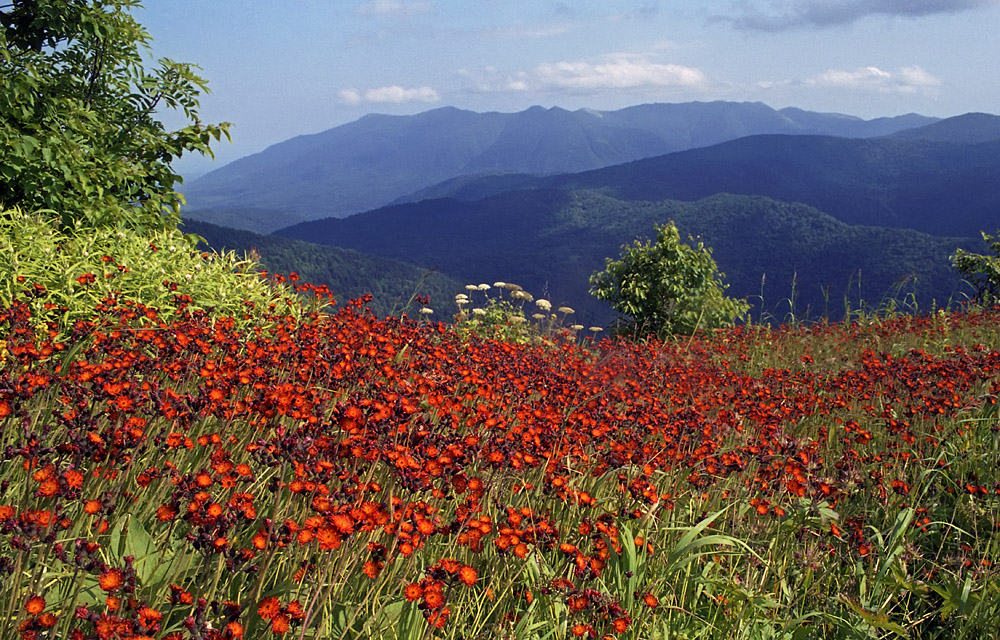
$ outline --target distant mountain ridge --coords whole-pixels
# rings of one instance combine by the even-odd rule
[[[888,136],[894,139],[901,140],[921,140],[957,143],[973,143],[1000,140],[1000,116],[978,112],[960,115],[923,126],[898,131]]]
[[[934,123],[937,119],[914,114],[870,120],[791,108],[776,110],[762,103],[698,102],[640,105],[615,111],[601,111],[535,107],[516,113],[479,113],[446,107],[410,116],[368,115],[356,121],[320,133],[293,138],[236,161],[194,180],[183,189],[188,202],[184,216],[265,233],[300,220],[347,216],[382,206],[428,186],[471,174],[519,173],[541,175],[586,171],[758,134],[818,134],[857,138],[880,136]],[[251,208],[256,215],[240,215]]]
[[[622,200],[654,201],[668,199],[692,201],[723,193],[764,196],[784,202],[802,202],[846,223],[911,229],[938,235],[977,236],[980,230],[1000,229],[1000,137],[988,142],[990,129],[943,122],[906,132],[907,136],[860,139],[808,135],[759,135],[580,173],[549,176],[512,175],[459,178],[419,191],[398,203],[439,197],[471,201],[522,190],[596,190]],[[960,129],[971,142],[938,142],[942,129]]]

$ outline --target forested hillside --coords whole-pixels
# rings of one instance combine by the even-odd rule
[[[794,297],[796,315],[842,317],[846,301],[854,309],[863,301],[877,305],[890,295],[906,298],[923,308],[960,299],[964,290],[948,259],[956,247],[981,248],[973,239],[941,238],[909,230],[847,225],[811,207],[755,196],[717,195],[693,202],[620,200],[596,191],[540,189],[507,193],[473,202],[448,199],[393,206],[341,220],[331,219],[304,223],[278,232],[283,236],[310,240],[423,265],[437,265],[443,273],[472,282],[499,280],[512,281],[578,309],[591,322],[609,322],[611,311],[588,295],[588,277],[636,237],[652,237],[654,224],[674,220],[682,234],[697,236],[714,249],[717,262],[731,284],[730,295],[748,298],[755,306],[755,312],[781,315],[790,310],[788,300]]]
[[[226,228],[198,221],[186,221],[183,226],[186,232],[195,233],[203,237],[207,246],[216,251],[232,251],[259,255],[260,262],[272,273],[287,275],[296,271],[302,281],[318,284],[327,284],[339,304],[370,294],[372,299],[368,306],[379,316],[398,314],[405,310],[412,314],[419,306],[407,304],[413,296],[428,296],[435,302],[450,300],[466,284],[434,270],[432,266],[424,268],[387,258],[364,254],[351,250]]]

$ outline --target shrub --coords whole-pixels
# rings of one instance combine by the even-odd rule
[[[251,310],[257,318],[274,305],[277,310],[294,307],[295,295],[288,286],[266,281],[258,271],[256,263],[233,253],[202,253],[192,250],[181,231],[170,229],[141,234],[108,227],[71,235],[59,229],[57,222],[37,214],[25,215],[15,210],[0,213],[0,308],[8,306],[15,299],[29,299],[33,318],[46,321],[55,320],[65,326],[77,319],[91,317],[97,303],[107,296],[114,296],[121,301],[133,300],[158,309],[167,316],[177,309],[179,297],[190,296],[189,310],[204,310],[214,317],[230,316],[241,318]]]
[[[982,231],[982,238],[989,246],[994,256],[970,253],[958,248],[952,258],[952,262],[955,267],[977,290],[976,301],[984,305],[991,305],[1000,303],[1000,232],[995,236],[991,236]]]
[[[604,271],[591,275],[591,295],[609,303],[614,310],[627,317],[616,327],[618,332],[637,336],[654,334],[661,339],[677,334],[690,334],[699,329],[715,328],[731,324],[747,312],[750,306],[743,300],[728,298],[723,294],[726,288],[710,250],[700,242],[694,247],[682,243],[676,226],[672,222],[658,227],[656,244],[634,242],[633,246],[623,246],[621,260],[607,259]]]

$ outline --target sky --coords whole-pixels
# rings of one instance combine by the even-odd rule
[[[410,114],[446,106],[479,111],[515,112],[534,106],[611,110],[642,103],[726,100],[762,102],[775,108],[792,107],[872,118],[913,112],[943,118],[974,111],[1000,114],[1000,0],[561,0],[146,0],[134,15],[153,37],[151,55],[199,65],[212,93],[202,96],[200,114],[204,122],[232,122],[232,142],[215,143],[215,163],[198,156],[182,158],[174,165],[188,179],[291,137],[326,130],[372,113]],[[180,116],[168,112],[160,115],[167,127],[184,126]]]

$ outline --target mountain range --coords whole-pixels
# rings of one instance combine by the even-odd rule
[[[575,110],[535,107],[516,113],[479,113],[447,107],[409,116],[371,115],[320,133],[295,137],[211,172],[185,186],[186,217],[264,233],[297,221],[352,215],[382,206],[426,187],[460,176],[506,173],[541,175],[585,171],[759,134],[812,134],[854,138],[881,136],[937,122],[932,118],[914,114],[869,120],[838,114],[813,112],[792,108],[776,110],[762,103],[698,102],[671,104],[645,104],[615,111]]]
[[[385,294],[389,279],[375,277],[380,269],[412,284],[422,268],[438,273],[432,303],[442,319],[454,311],[452,298],[462,283],[508,281],[578,310],[580,322],[603,324],[614,318],[608,307],[588,296],[588,277],[634,239],[655,237],[655,225],[674,220],[683,235],[711,247],[733,295],[753,302],[755,317],[839,317],[862,305],[902,305],[921,310],[961,300],[972,293],[949,263],[955,248],[983,251],[979,231],[1000,228],[1000,116],[971,114],[940,120],[914,116],[874,120],[741,103],[693,103],[684,105],[647,105],[611,112],[533,109],[517,114],[478,114],[445,108],[410,117],[371,116],[317,136],[360,136],[349,151],[326,148],[316,136],[287,142],[201,179],[214,188],[220,207],[186,212],[191,217],[274,232],[272,236],[247,235],[267,261],[291,264],[297,256],[310,263],[317,279],[349,278],[353,263]],[[322,159],[332,152],[355,181],[353,195],[383,204],[351,216],[323,215],[303,204],[315,198],[337,199],[322,178],[338,173]],[[303,162],[302,148],[312,145],[314,183],[302,175],[295,188],[268,195],[265,174],[275,180]],[[215,229],[211,245],[237,248],[239,233]],[[646,153],[667,141],[680,150],[611,164],[630,154]],[[466,126],[432,135],[426,125],[432,121]],[[361,125],[382,131],[382,138],[364,139]],[[424,164],[410,141],[426,141]],[[781,125],[792,131],[737,134]],[[259,191],[252,206],[239,205],[240,198]],[[404,184],[425,184],[401,195]],[[490,135],[483,134],[482,122],[493,122]],[[537,126],[546,134],[531,140]],[[342,252],[323,259],[324,250]]]

